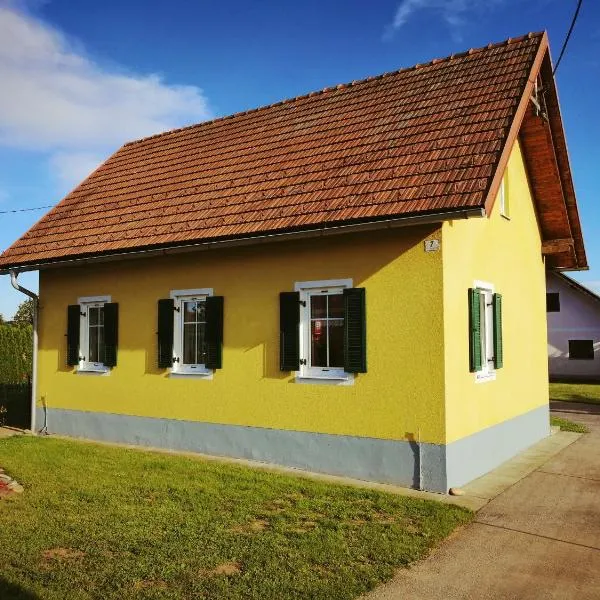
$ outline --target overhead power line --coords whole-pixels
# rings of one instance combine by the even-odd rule
[[[553,76],[555,76],[557,70],[560,64],[562,58],[564,54],[572,32],[579,14],[582,3],[583,0],[578,0],[578,2],[571,24],[564,42],[560,53],[553,71]]]
[[[47,209],[47,208],[51,208],[55,205],[47,205],[45,206],[35,207],[19,209],[0,211],[0,214],[7,214],[12,213],[27,212],[31,211]]]

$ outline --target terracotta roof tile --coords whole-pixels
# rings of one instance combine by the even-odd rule
[[[483,206],[489,185],[542,39],[542,34],[531,35],[364,80],[340,85],[268,106],[142,139],[123,146],[0,257],[0,268],[134,249],[254,235],[342,223]]]

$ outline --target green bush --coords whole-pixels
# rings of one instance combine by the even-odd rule
[[[20,383],[26,380],[32,374],[32,327],[28,325],[13,326],[13,325],[0,324],[0,384],[9,384]]]

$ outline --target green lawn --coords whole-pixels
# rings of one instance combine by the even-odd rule
[[[551,426],[559,426],[561,431],[566,431],[580,433],[588,433],[589,429],[585,426],[563,418],[551,416],[550,421]]]
[[[471,521],[472,513],[459,507],[275,474],[211,461],[62,440],[22,436],[0,441],[0,465],[26,487],[24,494],[0,500],[0,599],[90,599],[169,598],[176,599],[345,599],[354,598],[390,577],[395,569],[423,557],[438,542],[458,526]]]
[[[556,400],[600,404],[600,384],[595,384],[581,383],[577,384],[569,383],[550,383],[550,400]]]

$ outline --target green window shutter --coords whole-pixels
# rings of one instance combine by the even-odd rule
[[[300,296],[299,292],[280,292],[280,371],[297,371],[300,367],[300,339],[299,335],[300,311]]]
[[[343,290],[344,304],[344,371],[351,373],[367,373],[366,348],[366,293],[365,288],[348,288]]]
[[[469,355],[470,361],[470,372],[477,372],[481,370],[482,366],[481,337],[481,322],[480,293],[477,289],[469,288],[469,327],[470,331],[469,342],[470,351]]]
[[[173,366],[173,347],[174,325],[174,299],[160,299],[158,302],[158,328],[157,332],[158,340],[158,351],[157,362],[159,368],[169,368]]]
[[[104,365],[108,367],[112,367],[116,366],[117,362],[118,336],[118,303],[104,303],[104,326],[105,354]]]
[[[79,347],[80,341],[80,306],[78,305],[69,305],[67,312],[67,331],[66,335],[67,339],[67,365],[74,366],[79,365],[79,357],[80,351]]]
[[[493,311],[494,325],[493,329],[494,337],[494,367],[497,369],[503,367],[503,350],[502,327],[502,295],[497,293],[493,295]]]
[[[205,309],[206,327],[205,331],[206,353],[206,360],[205,367],[212,369],[222,369],[222,363],[223,328],[224,306],[224,296],[207,296],[205,303]]]

